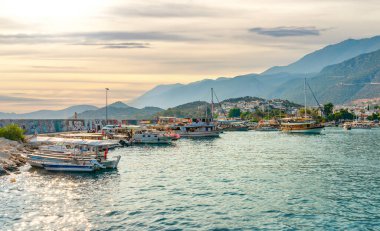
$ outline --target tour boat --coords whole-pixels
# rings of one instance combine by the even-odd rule
[[[255,127],[255,131],[280,131],[279,125],[277,121],[274,120],[270,121],[266,120],[260,120],[256,128]]]
[[[371,124],[365,121],[355,121],[351,123],[351,128],[354,129],[371,129]]]
[[[220,133],[220,132],[215,125],[211,123],[199,122],[197,123],[193,123],[188,125],[182,126],[180,126],[180,130],[178,132],[179,135],[184,138],[204,137],[219,137]]]
[[[351,123],[347,123],[347,122],[343,124],[343,128],[346,130],[351,130],[352,128],[352,127]]]
[[[223,131],[247,131],[249,130],[249,126],[242,122],[238,121],[233,121],[229,122],[228,120],[224,120],[222,121],[218,121],[220,125],[219,124],[219,129],[221,129]]]
[[[147,131],[138,131],[133,135],[132,139],[132,143],[137,144],[171,144],[172,142],[172,138],[169,136],[167,136],[159,132]]]
[[[306,88],[307,84],[315,100],[319,106],[320,107],[319,103],[315,97],[313,92],[312,92],[310,87],[307,83],[305,77],[304,84],[304,98],[305,102],[304,107],[304,113],[305,113],[304,117],[288,118],[283,119],[281,125],[281,131],[291,133],[315,134],[320,134],[324,128],[325,127],[321,124],[312,119],[307,117],[307,105]]]
[[[313,120],[306,118],[285,118],[281,124],[281,131],[290,133],[294,133],[315,134],[320,134],[324,128],[324,126],[320,124]]]

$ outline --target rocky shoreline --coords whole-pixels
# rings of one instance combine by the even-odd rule
[[[27,148],[25,144],[14,141],[8,140],[4,138],[0,138],[0,176],[12,174],[10,173],[18,173],[19,171],[19,167],[20,167],[26,164],[26,157],[27,153],[30,153]]]

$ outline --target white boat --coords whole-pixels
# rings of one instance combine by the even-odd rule
[[[214,124],[210,123],[199,122],[197,123],[193,123],[185,126],[181,126],[179,132],[178,130],[178,134],[182,137],[186,138],[203,137],[219,137],[220,133],[221,133]]]
[[[68,139],[44,137],[35,137],[29,142],[32,144],[45,143],[51,143],[51,144],[34,153],[27,155],[28,161],[29,164],[34,167],[47,168],[51,168],[51,166],[58,168],[57,165],[62,165],[61,168],[69,169],[80,168],[72,166],[79,165],[95,165],[99,164],[103,167],[93,169],[97,170],[103,168],[107,168],[116,169],[121,157],[122,156],[116,156],[111,159],[107,157],[108,153],[108,147],[117,144],[117,141],[106,141],[88,140]],[[58,146],[66,146],[61,148]],[[74,146],[74,148],[70,148],[70,146]],[[82,168],[80,169],[84,170],[87,168]]]

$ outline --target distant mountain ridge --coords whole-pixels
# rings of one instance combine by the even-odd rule
[[[0,111],[0,119],[66,119],[74,116],[75,112],[80,113],[86,111],[99,109],[97,107],[90,105],[78,105],[76,106],[72,106],[65,109],[59,110],[41,110],[33,112],[20,114],[12,113],[1,113]]]
[[[167,108],[186,103],[198,100],[203,101],[210,101],[210,88],[214,88],[219,100],[247,96],[252,96],[271,99],[276,98],[289,99],[298,103],[302,103],[295,94],[303,95],[302,88],[299,88],[299,84],[303,82],[303,78],[312,78],[316,76],[321,76],[321,73],[327,71],[323,68],[341,63],[347,60],[369,52],[373,52],[380,49],[380,36],[357,40],[349,39],[337,44],[327,46],[319,50],[305,56],[296,62],[284,67],[276,67],[269,69],[262,74],[251,74],[243,75],[232,78],[221,78],[214,80],[207,79],[187,84],[183,84],[161,85],[149,91],[129,103],[136,107],[141,107],[153,105],[163,108]],[[340,103],[347,103],[349,99],[338,94],[331,94],[334,92],[324,92],[335,96],[333,97],[322,97],[323,101],[328,99],[333,102]],[[356,96],[350,98],[355,99],[360,96],[374,97],[377,95],[372,88],[368,88],[366,94],[356,94]],[[318,81],[330,81],[326,78],[322,78]],[[361,68],[357,66],[354,68]],[[375,65],[374,63],[369,65]]]
[[[108,110],[108,119],[115,119],[119,120],[128,119],[150,119],[154,117],[157,113],[163,111],[163,109],[156,107],[145,107],[141,109],[131,107],[126,104],[119,101],[112,104],[108,105],[107,112]],[[78,114],[78,119],[105,119],[106,115],[106,107],[103,107],[96,110],[85,111]]]
[[[332,102],[336,104],[344,104],[355,100],[367,98],[376,98],[380,97],[380,50],[374,52],[363,54],[338,64],[333,65],[326,67],[316,76],[308,80],[309,84],[319,100],[322,102]],[[285,98],[298,102],[302,101],[303,96],[297,92],[304,87],[302,82],[297,83],[293,83],[293,87],[288,87],[287,91],[279,96]],[[311,99],[311,95],[307,96]]]
[[[317,73],[321,71],[324,67],[331,65],[340,63],[344,61],[365,53],[369,53],[380,49],[380,36],[375,36],[375,37],[356,40],[354,39],[349,39],[336,44],[327,46],[321,49],[306,55],[299,60],[289,65],[285,66],[276,66],[269,69],[261,74],[293,73]]]

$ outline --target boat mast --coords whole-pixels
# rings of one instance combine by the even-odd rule
[[[213,116],[214,118],[213,114],[214,108],[214,102],[213,97],[214,95],[213,88],[211,88],[211,121],[213,121]]]
[[[307,117],[307,104],[306,89],[306,77],[304,80],[304,94],[305,108],[305,112],[304,113],[306,119]]]

